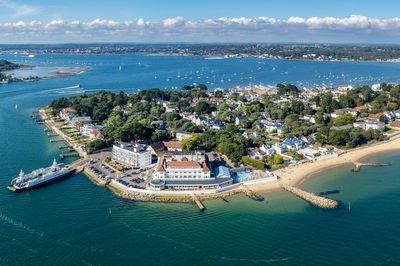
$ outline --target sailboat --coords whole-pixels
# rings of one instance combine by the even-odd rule
[[[15,109],[18,109],[18,104],[15,104]]]
[[[119,69],[120,72],[122,70],[122,66],[120,64]]]

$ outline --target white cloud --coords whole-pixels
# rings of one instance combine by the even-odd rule
[[[29,5],[23,4],[19,4],[19,3],[7,0],[0,0],[0,8],[5,8],[12,11],[13,12],[11,15],[11,16],[16,17],[21,17],[33,15],[37,14],[39,10],[37,9],[39,8]]]
[[[172,18],[168,18],[164,20],[163,21],[163,25],[168,28],[178,26],[182,26],[184,23],[185,22],[183,17],[179,16]]]
[[[312,17],[308,18],[296,17],[291,17],[287,19],[280,19],[268,17],[245,17],[231,18],[225,17],[194,21],[186,20],[180,16],[159,21],[147,21],[141,18],[136,21],[118,21],[102,19],[97,19],[90,21],[75,21],[54,20],[46,23],[38,21],[8,23],[0,24],[0,40],[4,40],[6,35],[8,43],[35,42],[68,42],[91,41],[150,41],[154,42],[171,41],[188,41],[209,42],[213,41],[230,42],[238,41],[243,42],[250,41],[277,42],[281,41],[300,42],[389,42],[400,43],[400,18],[379,19],[356,15],[342,18],[328,17]],[[0,5],[4,1],[0,0]]]

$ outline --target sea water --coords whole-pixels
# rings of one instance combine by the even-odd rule
[[[329,192],[328,196],[342,202],[338,210],[324,210],[316,208],[286,192],[266,192],[264,202],[257,202],[242,196],[229,197],[227,202],[220,200],[205,201],[206,211],[200,213],[194,204],[140,203],[124,200],[114,195],[107,189],[94,185],[84,175],[79,174],[38,189],[21,193],[12,193],[6,189],[7,184],[22,169],[26,172],[49,165],[60,153],[57,143],[50,143],[43,126],[37,124],[30,118],[31,112],[49,103],[52,99],[104,89],[133,91],[152,87],[171,88],[206,80],[215,81],[209,88],[254,84],[274,84],[278,82],[291,82],[297,84],[321,84],[328,81],[337,84],[370,84],[382,81],[397,81],[400,65],[391,63],[315,62],[245,59],[207,60],[200,57],[181,57],[134,55],[41,55],[27,59],[10,55],[2,57],[20,63],[44,66],[87,66],[91,69],[81,75],[23,83],[13,83],[0,86],[0,265],[241,265],[396,265],[400,259],[400,212],[398,207],[400,203],[399,152],[377,155],[367,160],[392,164],[388,167],[364,168],[359,172],[352,172],[349,165],[319,173],[299,186],[311,192]]]

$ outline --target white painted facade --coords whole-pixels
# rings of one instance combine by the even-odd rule
[[[113,145],[112,152],[112,159],[120,163],[136,168],[142,169],[150,165],[152,161],[151,153],[144,149],[143,145],[138,144],[133,147],[128,144],[122,144],[120,145]]]

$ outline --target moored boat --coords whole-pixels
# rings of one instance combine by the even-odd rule
[[[8,186],[8,189],[12,191],[17,192],[32,189],[46,184],[57,180],[67,176],[71,174],[74,170],[69,168],[68,166],[63,166],[63,164],[59,164],[55,159],[50,167],[42,168],[35,170],[30,173],[26,174],[21,170],[18,176],[12,180]]]

